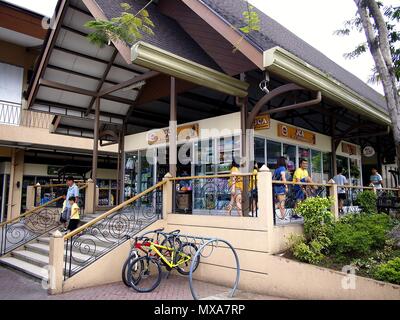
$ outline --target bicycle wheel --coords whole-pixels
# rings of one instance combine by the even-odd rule
[[[124,284],[128,287],[130,287],[130,285],[127,278],[127,269],[129,262],[133,261],[133,260],[138,258],[139,256],[137,252],[135,251],[133,251],[130,255],[128,259],[125,262],[122,269],[122,279]],[[134,268],[138,268],[137,264]]]
[[[143,256],[129,262],[127,269],[127,278],[128,282],[133,289],[138,292],[143,293],[147,293],[152,291],[157,288],[161,281],[162,274],[160,265],[158,260],[154,258],[147,256]]]
[[[181,248],[181,250],[178,256],[181,257],[183,256],[180,253],[190,256],[190,260],[176,267],[177,270],[180,274],[185,275],[189,275],[190,273],[190,268],[194,257],[198,249],[196,245],[192,243],[184,243]],[[199,265],[200,261],[200,255],[196,260],[194,266],[193,272],[195,272]]]

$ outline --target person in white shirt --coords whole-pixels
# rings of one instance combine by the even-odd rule
[[[383,187],[383,183],[382,185],[383,180],[381,175],[378,172],[376,168],[372,168],[371,172],[372,174],[370,177],[370,185],[371,185],[377,189],[382,189]]]
[[[343,168],[339,167],[337,171],[337,176],[336,174],[333,178],[334,182],[338,185],[338,197],[339,205],[338,203],[339,209],[339,213],[343,213],[343,208],[344,202],[346,199],[346,190],[343,186],[349,185],[348,184],[347,178],[343,175]]]

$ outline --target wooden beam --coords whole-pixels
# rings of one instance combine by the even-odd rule
[[[43,79],[39,79],[39,86],[42,86],[54,89],[70,92],[87,96],[96,97],[98,96],[97,92],[84,89],[64,84],[53,81]]]
[[[29,91],[28,101],[27,103],[28,109],[33,105],[39,88],[39,82],[43,75],[44,71],[48,64],[50,57],[51,52],[54,47],[59,33],[61,28],[62,22],[66,14],[68,6],[68,0],[61,0],[60,6],[59,6],[55,21],[56,28],[52,29],[49,37],[46,43],[45,48],[41,57],[41,60],[35,73],[34,79],[28,91]]]
[[[115,47],[113,54],[108,63],[101,79],[100,80],[98,85],[96,89],[96,92],[99,92],[103,86],[107,77],[109,73],[118,54],[118,51]],[[94,97],[93,97],[88,106],[86,111],[86,115],[88,115],[92,109],[94,103],[96,98]]]
[[[150,71],[146,73],[135,77],[129,80],[125,81],[110,88],[104,90],[99,93],[99,97],[106,96],[112,93],[128,87],[138,83],[142,81],[146,81],[147,80],[155,77],[159,75],[161,73],[154,71]]]

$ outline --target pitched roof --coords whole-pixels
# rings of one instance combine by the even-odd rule
[[[274,47],[279,46],[295,55],[310,64],[333,77],[337,80],[382,108],[382,109],[387,110],[385,98],[380,94],[350,72],[341,67],[326,56],[264,13],[257,9],[261,22],[261,30],[256,32],[254,31],[244,37],[261,51],[265,51]],[[241,0],[200,0],[209,8],[230,24],[239,27],[243,26],[243,14],[247,9],[246,2]]]
[[[156,5],[152,4],[146,9],[149,11],[151,19],[154,23],[156,27],[154,36],[150,36],[144,35],[143,40],[151,44],[168,51],[221,72],[221,69],[209,55],[186,33],[176,21],[162,14],[156,9]],[[120,5],[120,1],[110,0],[95,0],[98,5],[109,19],[120,15],[122,11]],[[135,12],[143,8],[149,1],[137,0],[127,0],[123,2],[130,4]]]

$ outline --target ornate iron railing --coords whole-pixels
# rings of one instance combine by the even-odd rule
[[[49,129],[53,115],[40,112],[28,110],[23,110],[21,104],[5,101],[0,101],[0,124],[29,127],[34,128]]]
[[[131,237],[162,218],[162,206],[163,200],[162,193],[162,188],[167,181],[165,180],[121,204],[109,211],[65,236],[64,240],[66,244],[65,248],[64,259],[65,264],[64,273],[64,279],[71,277],[112,250],[128,240]]]
[[[34,208],[15,218],[7,221],[0,224],[0,256],[4,255],[18,248],[35,239],[40,237],[58,227],[60,215],[60,209],[54,205],[58,202],[63,201],[63,196],[60,196],[54,199]],[[85,189],[87,185],[83,185],[80,189]]]
[[[232,174],[228,175],[202,176],[173,178],[173,191],[174,193],[173,212],[177,213],[201,215],[248,216],[257,217],[258,213],[258,201],[257,176],[252,174]]]
[[[326,184],[310,183],[282,182],[284,181],[272,181],[274,225],[278,225],[294,223],[303,223],[303,218],[296,214],[295,209],[298,203],[309,197],[330,197],[330,185]]]

